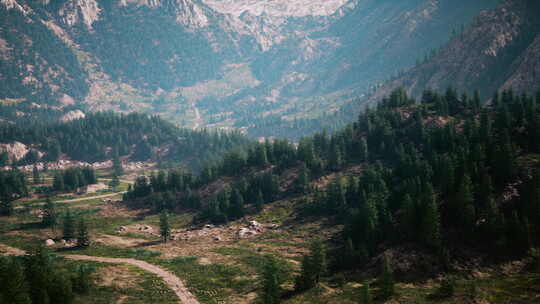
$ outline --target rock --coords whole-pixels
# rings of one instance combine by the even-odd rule
[[[65,239],[61,239],[60,242],[63,246],[64,245],[67,243]]]
[[[124,226],[120,226],[116,228],[115,227],[115,232],[123,232],[127,230],[128,229]]]
[[[271,230],[279,228],[279,225],[277,224],[270,224],[266,226],[267,229],[271,229]]]
[[[54,240],[50,239],[48,239],[45,241],[45,245],[47,246],[51,246],[55,245],[55,244]]]
[[[256,233],[258,232],[249,229],[247,228],[242,228],[238,231],[238,235],[240,238],[244,238],[258,234]]]
[[[152,231],[153,229],[152,227],[147,225],[144,225],[138,228],[140,229],[138,230],[143,231]]]
[[[210,229],[214,228],[214,225],[208,224],[207,224],[203,227],[206,229]]]
[[[220,236],[214,236],[213,240],[216,241],[221,241],[222,240]]]
[[[60,119],[62,122],[66,122],[78,119],[85,118],[85,114],[82,111],[78,110],[72,110],[74,111],[70,111],[63,115]]]
[[[250,221],[249,224],[250,227],[253,228],[257,228],[261,226],[261,224],[256,221]]]

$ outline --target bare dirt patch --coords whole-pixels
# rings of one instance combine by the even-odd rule
[[[138,274],[124,265],[114,265],[100,268],[97,277],[98,277],[97,284],[103,286],[115,286],[121,288],[128,288],[136,286],[141,280],[138,278]]]
[[[100,190],[104,190],[110,188],[105,184],[100,182],[100,183],[89,185],[88,185],[86,189],[86,193],[94,193]]]
[[[123,237],[112,235],[105,234],[101,234],[96,237],[94,241],[94,242],[101,243],[105,245],[111,246],[128,247],[135,247],[148,242],[148,241],[144,239],[140,239]]]
[[[102,217],[108,218],[121,216],[130,217],[135,217],[141,214],[146,212],[148,210],[141,209],[135,210],[127,208],[126,206],[120,203],[102,203],[104,204],[95,205],[91,206],[94,208],[98,208],[101,210],[97,214],[97,216]]]
[[[21,250],[17,248],[11,247],[6,245],[0,244],[0,256],[16,256],[25,255],[25,251]]]

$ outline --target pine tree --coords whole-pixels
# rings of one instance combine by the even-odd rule
[[[0,303],[25,304],[30,304],[32,303],[30,299],[28,285],[25,279],[23,267],[16,258],[5,259],[0,261]]]
[[[34,164],[33,169],[33,181],[35,185],[37,185],[41,183],[40,174],[36,164]]]
[[[467,232],[472,232],[474,228],[475,222],[474,197],[472,186],[472,181],[467,173],[462,179],[456,195],[456,203],[454,213],[458,220],[458,224],[462,226]]]
[[[307,193],[309,186],[309,169],[308,169],[304,166],[302,166],[302,167],[299,174],[297,179],[296,180],[296,188],[298,192],[303,194]]]
[[[369,283],[365,282],[364,282],[362,287],[361,288],[361,293],[360,304],[372,304],[373,302],[370,290],[370,286]]]
[[[324,247],[322,241],[316,241],[312,243],[310,248],[311,252],[309,255],[304,255],[301,266],[301,273],[295,280],[295,290],[300,291],[304,291],[316,286],[320,281],[321,276],[326,272],[326,255]]]
[[[441,244],[441,238],[440,215],[439,210],[437,202],[435,198],[435,194],[431,185],[432,184],[428,184],[424,187],[425,189],[423,207],[424,205],[424,211],[421,223],[421,227],[423,242],[430,247],[434,249],[439,249]]]
[[[167,242],[169,238],[171,233],[169,224],[169,220],[167,212],[165,210],[161,213],[160,220],[160,234],[162,238],[165,243]]]
[[[76,237],[75,232],[75,219],[70,210],[68,208],[63,219],[63,238],[66,240],[74,239]]]
[[[119,176],[123,175],[123,170],[122,163],[118,156],[115,156],[113,159],[113,172],[114,176],[118,177]]]
[[[262,298],[264,304],[277,304],[281,302],[280,298],[281,294],[281,281],[279,275],[279,270],[277,266],[276,261],[271,257],[266,257],[262,275],[263,283],[263,293]]]
[[[80,217],[77,229],[77,243],[79,247],[86,247],[90,246],[90,238],[87,225],[84,219],[85,218]]]
[[[230,207],[228,211],[229,218],[240,218],[244,216],[244,200],[242,195],[239,190],[235,188],[232,193]]]
[[[11,201],[0,201],[0,215],[3,216],[11,216],[14,212],[14,210],[13,205]]]
[[[51,264],[49,251],[41,245],[40,245],[30,250],[29,254],[25,259],[25,276],[28,282],[31,300],[33,304],[50,304],[55,303],[50,296],[50,280],[55,270]]]
[[[90,291],[92,283],[92,280],[90,276],[91,274],[91,268],[85,265],[79,265],[77,268],[77,275],[74,280],[73,288],[77,293],[84,294],[88,294]]]
[[[255,209],[259,212],[263,210],[264,205],[264,201],[262,193],[259,189],[256,196],[254,206],[255,204]]]
[[[109,184],[109,186],[113,188],[114,189],[120,185],[120,181],[117,175],[115,174],[114,174]]]
[[[381,295],[384,300],[391,298],[394,294],[395,293],[394,286],[394,282],[392,270],[388,256],[384,255],[383,265],[383,269],[381,279]]]
[[[360,144],[359,148],[360,152],[360,161],[363,162],[367,162],[369,159],[369,150],[367,141],[364,137],[360,139]]]
[[[63,191],[65,188],[63,176],[61,174],[57,174],[54,176],[53,185],[53,190],[58,191]]]
[[[417,213],[417,209],[416,205],[412,200],[410,195],[406,194],[403,200],[402,211],[402,222],[404,229],[405,234],[408,238],[413,239],[417,238],[418,223],[417,218],[418,218]]]
[[[357,253],[354,246],[352,239],[350,237],[346,239],[343,249],[343,265],[345,269],[355,268],[357,260]]]
[[[47,227],[53,229],[53,232],[54,231],[57,225],[58,220],[57,219],[57,215],[55,205],[50,199],[51,198],[47,197],[43,208],[42,215],[42,223],[43,227]]]

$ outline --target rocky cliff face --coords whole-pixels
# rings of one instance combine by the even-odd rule
[[[540,88],[540,23],[537,17],[540,12],[540,4],[536,1],[506,0],[495,9],[482,12],[471,25],[455,35],[448,44],[430,58],[399,77],[391,81],[378,90],[371,99],[373,102],[397,87],[405,87],[412,95],[419,96],[425,88],[444,90],[448,87],[471,91],[478,88],[487,99],[494,90],[512,88],[516,91],[533,93]]]
[[[67,99],[90,110],[144,111],[161,114],[186,126],[197,127],[204,126],[250,128],[254,123],[275,117],[286,119],[323,115],[350,101],[393,73],[412,66],[417,59],[447,41],[453,29],[467,23],[482,10],[492,8],[498,0],[471,1],[457,6],[452,0],[406,0],[402,1],[378,0],[259,0],[127,0],[107,1],[85,0],[32,1],[24,0],[0,0],[0,13],[4,16],[0,30],[0,58],[5,59],[0,68],[0,79],[8,89],[0,92],[0,99],[17,99],[62,106]],[[18,59],[17,54],[25,52],[33,56]]]

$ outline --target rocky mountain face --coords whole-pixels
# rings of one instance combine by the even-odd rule
[[[512,89],[518,92],[524,92],[533,93],[540,88],[540,23],[538,19],[540,12],[540,3],[535,1],[507,0],[500,4],[496,9],[484,11],[466,28],[461,32],[456,34],[444,47],[420,64],[381,87],[370,99],[374,101],[380,98],[395,88],[404,87],[414,96],[420,96],[424,89],[445,90],[448,86],[471,92],[476,89],[480,90],[485,99],[491,98],[490,94],[496,90]]]
[[[413,66],[417,59],[446,43],[454,30],[466,24],[482,11],[493,7],[500,1],[494,0],[469,1],[456,6],[452,0],[296,0],[127,0],[109,1],[87,0],[0,0],[0,99],[7,101],[28,102],[59,108],[75,104],[86,110],[140,111],[159,114],[184,126],[250,129],[255,123],[276,118],[287,120],[325,115],[350,102],[393,74]]]

